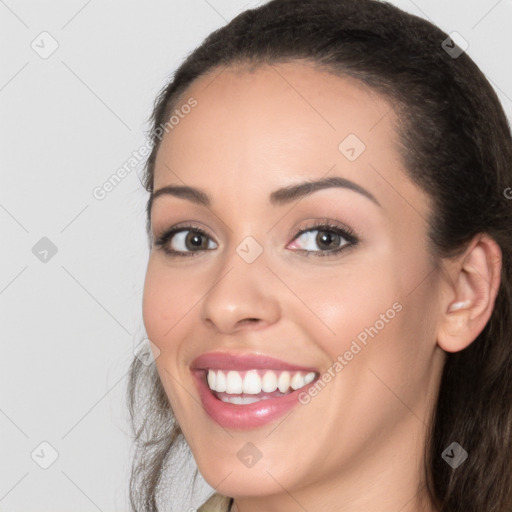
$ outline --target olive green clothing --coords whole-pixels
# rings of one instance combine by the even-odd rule
[[[197,512],[229,512],[234,499],[215,493],[199,508]]]

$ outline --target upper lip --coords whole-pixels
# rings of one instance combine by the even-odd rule
[[[191,369],[195,370],[218,369],[229,369],[241,371],[255,369],[263,369],[314,372],[318,371],[314,368],[290,363],[267,355],[250,353],[241,354],[239,353],[217,352],[208,352],[200,355],[193,360],[191,364]]]

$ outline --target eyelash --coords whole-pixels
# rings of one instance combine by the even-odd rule
[[[318,257],[327,257],[341,252],[355,245],[359,242],[358,238],[352,229],[346,226],[334,223],[328,220],[324,220],[319,223],[315,223],[304,228],[297,232],[291,241],[293,242],[303,234],[310,231],[324,231],[336,234],[344,239],[346,243],[337,249],[324,251],[310,251],[302,249],[295,249],[294,252],[302,253],[307,257],[311,256]],[[176,234],[185,231],[190,231],[210,239],[211,238],[204,230],[197,226],[190,224],[176,226],[166,231],[155,239],[154,245],[165,252],[168,255],[172,257],[193,257],[200,253],[213,249],[204,249],[196,251],[177,251],[169,249],[166,245],[172,238]]]

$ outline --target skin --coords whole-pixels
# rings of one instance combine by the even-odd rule
[[[198,105],[165,136],[156,159],[154,191],[168,184],[200,187],[214,199],[209,208],[167,194],[153,201],[151,227],[154,237],[178,223],[192,221],[207,232],[215,248],[189,257],[171,257],[154,245],[150,255],[144,289],[143,314],[148,337],[160,351],[155,363],[170,403],[205,480],[220,493],[236,498],[233,510],[370,512],[434,510],[423,489],[423,448],[431,410],[435,404],[446,353],[463,349],[476,338],[490,316],[499,283],[500,252],[494,241],[484,235],[476,238],[461,257],[435,266],[427,251],[427,222],[431,209],[428,196],[408,179],[397,149],[396,117],[386,99],[352,79],[333,76],[302,62],[252,68],[228,68],[197,79],[181,99],[195,98]],[[294,364],[314,367],[325,373],[364,329],[375,324],[395,302],[403,307],[307,405],[299,405],[286,417],[252,430],[224,430],[203,411],[189,367],[195,356],[208,351],[267,354]],[[354,231],[360,241],[337,254],[320,257],[298,253],[298,249],[323,250],[313,240],[306,246],[295,237],[299,231],[326,219],[343,223]],[[347,177],[371,193],[381,205],[347,188],[328,188],[287,204],[272,206],[268,195],[280,187],[329,176]],[[355,134],[367,147],[355,161],[349,161],[337,148],[346,135]],[[264,251],[253,263],[246,263],[235,250],[247,236],[253,237]],[[235,455],[249,441],[263,454],[254,466],[248,469]],[[465,301],[465,306],[451,312],[451,303]],[[188,250],[175,242],[175,250]]]

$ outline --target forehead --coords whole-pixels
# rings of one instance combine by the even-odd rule
[[[198,79],[185,91],[175,109],[175,113],[192,98],[198,103],[164,136],[155,164],[155,190],[170,183],[193,185],[210,189],[212,196],[223,194],[225,182],[245,184],[245,189],[256,192],[266,187],[270,189],[297,182],[299,177],[303,179],[320,178],[327,174],[342,176],[367,185],[378,196],[379,190],[389,195],[389,184],[401,182],[400,187],[415,189],[412,182],[406,183],[402,160],[398,150],[398,136],[396,130],[396,114],[387,100],[371,88],[352,78],[336,76],[305,63],[295,62],[247,68],[220,68]]]
[[[379,135],[385,134],[383,143],[389,146],[395,134],[390,125],[395,117],[391,107],[385,99],[358,81],[347,77],[342,78],[314,68],[310,65],[298,62],[275,65],[262,65],[255,68],[239,67],[219,68],[196,80],[183,95],[174,112],[178,114],[182,106],[192,97],[198,104],[175,125],[164,139],[162,147],[172,142],[174,147],[188,153],[199,145],[213,155],[222,154],[228,147],[232,155],[248,150],[249,143],[242,148],[239,143],[243,139],[254,139],[253,150],[257,152],[257,146],[263,144],[268,148],[274,142],[286,149],[286,143],[297,144],[301,138],[304,150],[319,146],[320,139],[325,150],[329,145],[331,150],[338,151],[338,143],[348,135],[354,134],[364,143],[376,143]],[[300,147],[293,151],[299,159]],[[287,158],[294,156],[288,153]]]

